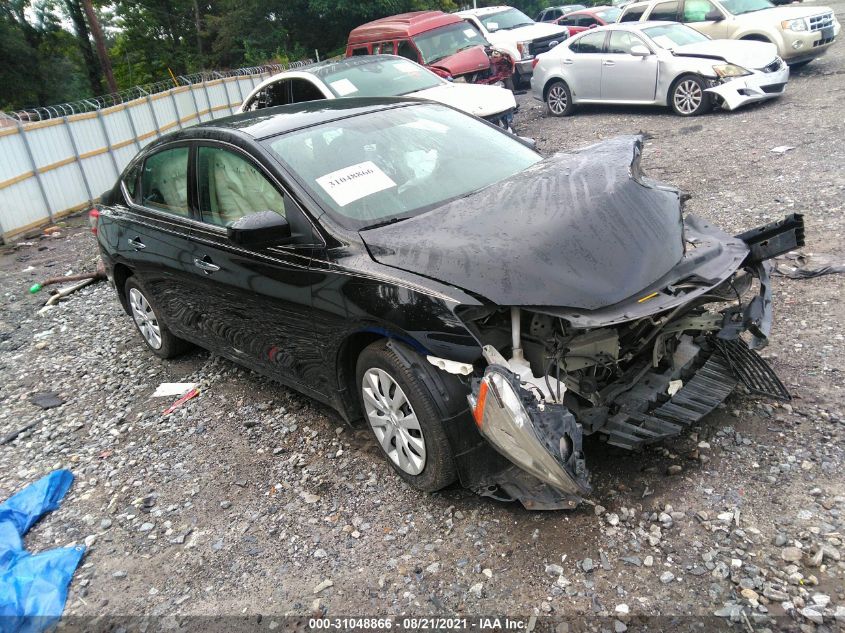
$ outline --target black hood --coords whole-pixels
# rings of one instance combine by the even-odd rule
[[[670,271],[683,257],[683,228],[679,191],[640,177],[639,166],[642,137],[618,137],[572,153],[559,153],[516,175],[470,195],[399,223],[359,232],[375,260],[383,264],[426,276],[471,291],[497,304],[512,306],[563,306],[588,310],[614,304],[630,297]]]

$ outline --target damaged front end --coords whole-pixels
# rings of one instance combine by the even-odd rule
[[[632,450],[676,435],[715,409],[741,381],[750,391],[778,399],[790,399],[787,390],[764,359],[754,350],[765,345],[773,318],[768,260],[803,245],[803,218],[793,214],[781,221],[719,241],[714,229],[694,217],[686,223],[686,238],[700,247],[733,241],[743,254],[740,267],[715,284],[693,272],[653,290],[648,289],[621,303],[592,311],[539,307],[480,310],[463,316],[484,345],[485,370],[473,383],[469,402],[480,434],[517,468],[491,474],[476,491],[495,498],[518,500],[531,509],[571,508],[590,491],[589,477],[581,447],[583,435],[597,434],[610,444]]]

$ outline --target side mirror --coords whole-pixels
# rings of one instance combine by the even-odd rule
[[[291,228],[286,218],[273,211],[267,210],[245,216],[235,221],[227,227],[227,236],[231,242],[246,247],[257,248],[282,244],[290,240],[292,235]]]
[[[705,15],[705,21],[711,21],[718,22],[724,20],[724,15],[720,11],[716,10],[712,10]]]
[[[631,47],[630,52],[631,55],[639,57],[646,57],[651,54],[650,50],[644,45],[635,45]]]

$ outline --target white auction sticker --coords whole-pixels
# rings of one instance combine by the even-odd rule
[[[464,35],[469,38],[472,38],[477,35],[477,33],[474,29],[470,28],[468,28],[463,30]]]
[[[341,207],[357,200],[392,187],[396,186],[395,182],[370,160],[329,173],[315,180],[331,197]]]
[[[342,79],[330,82],[330,86],[342,97],[358,91],[358,89],[347,77]]]

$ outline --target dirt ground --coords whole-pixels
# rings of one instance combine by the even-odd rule
[[[75,219],[53,237],[36,236],[0,250],[0,436],[33,425],[0,449],[0,500],[59,466],[73,470],[77,480],[60,509],[47,516],[26,538],[31,550],[85,543],[89,549],[71,587],[65,614],[80,616],[261,615],[271,629],[281,615],[502,615],[606,618],[594,626],[615,631],[668,628],[695,621],[709,628],[835,630],[845,623],[845,564],[842,560],[845,520],[843,360],[845,356],[845,275],[774,281],[775,321],[771,344],[764,352],[795,397],[789,405],[737,393],[721,408],[684,436],[636,455],[591,441],[586,448],[595,494],[576,511],[541,513],[484,499],[458,488],[431,495],[414,492],[395,477],[365,430],[347,428],[333,411],[200,349],[174,361],[161,361],[147,352],[107,284],[91,286],[39,316],[46,294],[28,294],[29,286],[46,277],[94,269],[95,246],[83,219]],[[645,133],[644,168],[649,175],[676,185],[693,195],[686,208],[735,233],[797,211],[806,215],[808,252],[843,256],[845,176],[845,45],[839,41],[828,55],[793,73],[786,94],[776,102],[684,120],[662,109],[583,107],[571,119],[548,119],[529,94],[519,96],[518,133],[535,138],[543,153],[576,148],[619,134]],[[167,381],[202,381],[203,393],[168,417],[160,414],[171,400],[150,398],[157,384]],[[31,401],[38,392],[57,392],[63,406],[43,410]],[[832,3],[842,22],[845,0]]]

